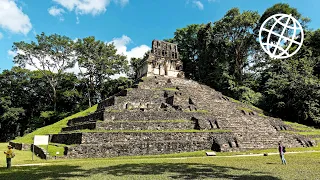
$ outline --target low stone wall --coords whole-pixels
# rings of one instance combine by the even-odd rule
[[[125,90],[122,90],[114,95],[99,103],[97,109],[98,111],[103,110],[107,107],[115,105],[116,101],[116,97],[127,96],[128,90],[124,89]]]
[[[14,149],[21,150],[30,150],[32,153],[33,149],[33,145],[34,147],[34,154],[42,159],[46,159],[50,158],[50,157],[46,151],[42,148],[36,145],[31,144],[30,146],[30,144],[18,143],[13,142],[9,142],[9,143]]]
[[[50,135],[50,142],[55,143],[65,144],[69,145],[74,144],[81,144],[82,140],[82,133],[71,133],[69,134],[56,134]]]
[[[71,126],[79,124],[88,122],[93,121],[102,120],[104,119],[103,115],[104,117],[104,111],[96,111],[96,112],[83,117],[80,117],[69,120],[67,124],[69,126]]]
[[[193,121],[187,122],[151,122],[141,122],[138,121],[134,122],[98,122],[96,126],[97,129],[104,130],[169,130],[194,129],[195,125]]]
[[[67,131],[72,131],[77,130],[88,129],[92,130],[97,128],[96,127],[97,122],[93,122],[91,123],[87,123],[73,126],[69,126],[69,127],[62,128],[62,132]]]
[[[14,149],[21,150],[28,150],[32,147],[31,146],[30,144],[19,143],[13,142],[9,142],[9,143]]]
[[[103,109],[109,106],[111,106],[115,104],[115,96],[113,96],[103,101],[98,104],[97,110],[105,110]]]
[[[49,159],[50,157],[48,152],[46,152],[46,150],[36,145],[34,145],[32,144],[30,149],[32,153],[33,149],[33,145],[34,147],[34,155],[35,155],[41,158],[42,159]]]

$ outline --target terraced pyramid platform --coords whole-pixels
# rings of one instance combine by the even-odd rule
[[[68,127],[63,128],[62,133],[50,135],[50,142],[71,145],[65,148],[65,156],[69,158],[108,157],[134,155],[146,155],[196,151],[201,150],[226,151],[239,151],[251,149],[276,148],[280,140],[288,147],[314,146],[315,142],[299,135],[294,135],[283,132],[291,129],[278,119],[264,116],[259,109],[237,102],[206,86],[193,81],[179,78],[156,76],[142,78],[141,82],[132,88],[124,90],[100,103],[96,112],[87,116],[69,120]]]

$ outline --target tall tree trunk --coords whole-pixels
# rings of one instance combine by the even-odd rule
[[[53,88],[53,94],[54,108],[54,112],[56,112],[57,96],[56,88],[54,86]]]
[[[91,104],[91,98],[89,85],[86,83],[88,92],[89,106],[89,107],[93,106]]]

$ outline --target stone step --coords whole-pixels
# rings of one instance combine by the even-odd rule
[[[100,120],[103,120],[104,119],[103,114],[104,116],[104,111],[97,111],[93,113],[83,117],[80,117],[69,120],[67,124],[69,126],[79,125],[84,123],[93,122]]]
[[[51,143],[72,144],[100,144],[121,142],[125,143],[126,142],[159,141],[173,141],[177,140],[186,141],[212,141],[212,137],[222,137],[230,133],[224,132],[203,132],[199,131],[195,132],[182,132],[171,130],[173,131],[167,132],[155,131],[141,132],[137,131],[125,132],[99,132],[77,133],[73,133],[57,134],[51,135]]]
[[[85,122],[87,123],[77,124],[79,125],[70,126],[62,128],[62,132],[70,131],[79,130],[87,129],[91,130],[96,129],[96,126],[97,122]]]
[[[169,129],[173,130],[194,129],[195,125],[194,121],[188,120],[190,121],[184,120],[186,121],[179,120],[181,121],[171,121],[167,120],[169,121],[126,121],[102,122],[98,122],[96,127],[95,128],[99,130],[165,130]]]
[[[199,118],[204,119],[208,118],[208,114],[205,113],[200,111],[201,112],[193,112],[173,111],[128,111],[114,112],[110,112],[106,111],[104,114],[104,121],[138,121],[159,120],[191,120],[193,116],[194,117],[198,117]]]
[[[188,152],[203,150],[210,150],[211,146],[211,143],[207,141],[194,141],[176,140],[174,141],[152,141],[154,142],[146,141],[134,141],[119,143],[97,144],[83,144],[76,146],[68,147],[67,152],[67,158],[101,158],[121,156],[146,155],[167,154],[171,153]]]

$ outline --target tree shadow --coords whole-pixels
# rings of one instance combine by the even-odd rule
[[[133,163],[131,164],[123,164],[89,169],[85,171],[81,166],[63,165],[36,166],[28,167],[15,167],[8,170],[5,168],[0,168],[0,179],[13,180],[17,179],[22,180],[26,179],[41,180],[49,178],[59,180],[73,178],[86,178],[90,179],[90,175],[101,174],[104,176],[113,175],[113,176],[127,178],[126,176],[130,176],[134,175],[138,176],[149,175],[163,175],[170,179],[195,179],[218,178],[229,179],[252,180],[256,179],[269,180],[281,180],[265,172],[252,172],[248,169],[231,167],[219,166],[212,164],[188,163]]]
[[[237,179],[247,180],[260,179],[280,180],[280,179],[267,174],[263,172],[258,172],[249,174],[247,169],[238,168],[230,167],[218,166],[211,164],[183,163],[143,163],[139,164],[124,164],[99,168],[88,170],[88,174],[99,174],[101,173],[106,174],[110,174],[114,176],[140,175],[160,175],[167,174],[169,178],[174,179],[197,179],[214,178]],[[244,175],[247,171],[248,175]],[[233,175],[238,174],[240,175]]]
[[[86,171],[87,170],[82,170],[80,166],[58,165],[52,165],[48,166],[39,166],[17,167],[13,167],[9,169],[4,168],[6,167],[0,168],[1,173],[0,175],[0,179],[13,180],[30,180],[28,179],[36,180],[40,180],[48,178],[56,179],[59,180],[66,179],[74,177],[83,177],[87,176]]]

